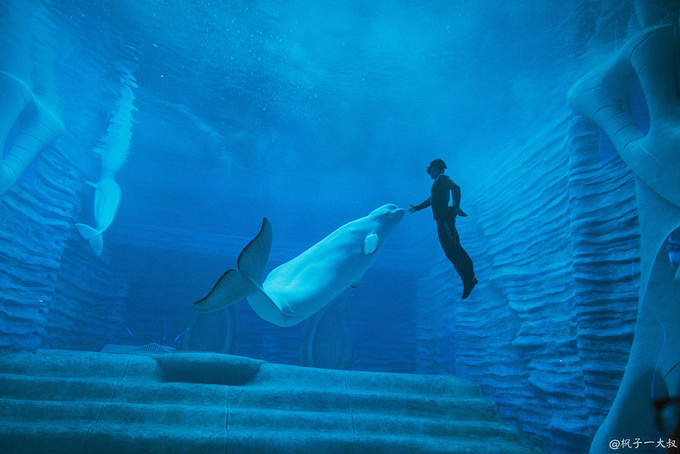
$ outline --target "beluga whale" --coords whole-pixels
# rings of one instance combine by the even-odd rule
[[[99,256],[103,250],[103,239],[102,235],[109,227],[112,223],[115,217],[119,207],[122,193],[120,187],[112,177],[103,175],[97,183],[88,182],[89,185],[95,188],[94,207],[95,228],[82,223],[76,223],[75,227],[84,239],[88,240],[93,251]]]
[[[377,256],[385,241],[404,216],[404,210],[393,204],[387,204],[374,210],[366,216],[347,223],[296,257],[272,270],[263,281],[264,273],[272,246],[272,225],[265,216],[259,233],[243,250],[237,259],[237,269],[230,269],[221,277],[208,295],[192,305],[194,309],[201,312],[215,311],[237,302],[245,298],[254,311],[263,319],[278,326],[287,327],[300,323],[327,305],[349,287],[356,287]]]
[[[118,210],[121,199],[121,190],[115,179],[116,172],[124,165],[128,157],[132,140],[133,114],[137,109],[134,105],[135,98],[134,91],[138,86],[132,72],[124,68],[121,80],[122,86],[119,99],[117,101],[115,110],[105,136],[102,140],[102,147],[95,147],[94,151],[101,156],[101,168],[100,177],[97,183],[88,182],[89,185],[95,188],[94,205],[94,212],[95,226],[92,227],[82,223],[76,223],[75,227],[84,239],[88,240],[91,247],[95,254],[101,256],[103,249],[103,234],[113,222]]]

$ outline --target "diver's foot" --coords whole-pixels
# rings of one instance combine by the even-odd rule
[[[473,289],[478,282],[477,278],[473,278],[469,285],[464,286],[464,290],[462,295],[462,299],[466,299],[470,294]]]

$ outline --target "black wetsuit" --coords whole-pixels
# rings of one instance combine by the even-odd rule
[[[447,257],[452,263],[457,272],[460,276],[466,288],[471,285],[475,277],[474,267],[471,259],[460,243],[459,235],[456,229],[456,217],[460,212],[460,204],[461,194],[460,187],[453,182],[449,176],[442,174],[437,177],[432,186],[430,198],[415,207],[418,211],[431,206],[437,224],[438,236],[442,247]],[[449,193],[452,193],[452,206],[449,206]]]

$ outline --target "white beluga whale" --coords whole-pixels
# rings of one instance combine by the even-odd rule
[[[358,285],[363,275],[372,264],[387,238],[404,216],[404,210],[393,204],[388,204],[376,209],[366,216],[343,225],[328,236],[293,259],[272,270],[263,282],[263,277],[272,244],[272,227],[268,219],[264,218],[260,232],[243,250],[238,258],[236,270],[232,269],[225,273],[206,297],[194,303],[192,308],[201,312],[215,311],[246,298],[253,310],[263,319],[276,325],[284,327],[295,325],[322,309],[349,287]]]
[[[89,183],[95,187],[94,208],[95,227],[91,227],[87,225],[80,223],[74,225],[83,238],[89,240],[90,246],[97,255],[101,255],[103,248],[103,240],[102,235],[109,227],[112,223],[115,217],[119,207],[122,193],[120,188],[113,178],[104,175],[96,184]]]
[[[121,190],[114,178],[116,173],[125,163],[128,157],[132,140],[133,112],[137,110],[134,104],[135,97],[133,89],[137,88],[136,80],[129,70],[123,68],[122,86],[119,98],[101,147],[95,147],[94,151],[101,156],[101,171],[99,180],[96,184],[88,183],[96,188],[94,200],[94,209],[95,227],[91,227],[81,223],[74,224],[78,231],[90,244],[94,252],[99,256],[103,249],[103,234],[114,220],[121,200]]]

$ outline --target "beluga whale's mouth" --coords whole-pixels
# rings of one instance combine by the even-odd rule
[[[193,304],[194,309],[201,312],[214,311],[235,303],[245,298],[253,309],[261,318],[279,326],[291,326],[301,322],[323,308],[349,287],[357,286],[366,270],[370,267],[388,236],[403,218],[405,211],[394,204],[387,204],[374,210],[366,216],[345,224],[298,256],[274,269],[263,279],[272,244],[272,227],[269,220],[264,218],[260,232],[242,251],[237,262],[237,269],[228,270],[219,280],[207,296]]]

